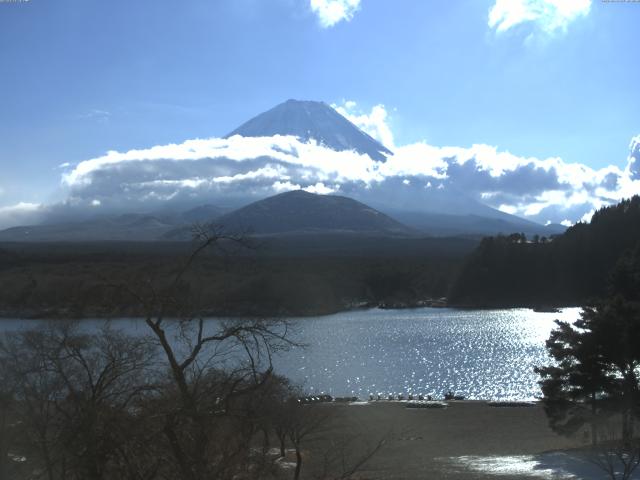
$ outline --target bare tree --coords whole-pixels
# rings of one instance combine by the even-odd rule
[[[289,397],[280,403],[280,407],[272,419],[275,431],[280,443],[280,456],[285,457],[285,443],[290,444],[295,452],[296,461],[293,476],[294,480],[298,480],[302,475],[305,453],[310,454],[311,460],[307,475],[322,480],[349,479],[359,472],[385,445],[390,435],[385,435],[372,442],[357,433],[345,432],[341,415],[344,411],[335,405],[319,403],[307,404],[301,401],[300,391],[289,386],[289,392],[293,392]]]
[[[312,405],[307,405],[300,403],[296,398],[291,398],[286,405],[284,420],[287,436],[294,448],[296,457],[296,466],[294,472],[294,480],[298,480],[301,474],[303,461],[302,450],[304,442],[312,436],[321,434],[324,428],[325,430],[331,418],[332,411],[328,408],[318,408]]]
[[[152,351],[144,338],[133,338],[105,327],[98,336],[82,333],[76,323],[56,322],[40,328],[6,335],[0,345],[0,362],[3,371],[12,373],[18,416],[24,427],[25,439],[19,446],[30,467],[48,479],[105,479],[119,470],[122,463],[121,453],[129,438],[133,406],[151,387],[142,376],[152,357]]]
[[[221,229],[196,226],[194,230],[196,243],[194,250],[169,281],[162,285],[150,280],[141,285],[116,285],[117,289],[134,298],[144,311],[144,321],[155,339],[168,370],[164,387],[164,398],[158,399],[155,407],[162,418],[162,434],[173,459],[174,477],[186,480],[198,480],[206,478],[232,478],[240,471],[247,470],[252,463],[251,441],[258,430],[260,413],[256,411],[251,398],[260,394],[273,377],[272,356],[278,350],[290,347],[294,343],[288,338],[289,324],[284,320],[245,319],[227,320],[206,320],[198,310],[186,279],[193,271],[198,259],[212,249],[223,253],[230,247],[247,247],[248,243],[242,235],[227,235]]]

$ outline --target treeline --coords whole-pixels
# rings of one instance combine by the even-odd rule
[[[406,251],[392,252],[387,249],[374,255],[366,251],[357,255],[357,244],[350,245],[350,255],[341,255],[337,247],[332,251],[298,251],[292,256],[288,243],[277,251],[265,251],[261,246],[208,252],[197,259],[181,287],[196,311],[209,315],[254,316],[290,316],[325,314],[360,306],[384,304],[411,306],[425,299],[445,296],[464,256],[478,243],[467,240],[458,240],[449,245],[441,241],[442,248],[423,247],[421,251]],[[0,250],[0,314],[4,316],[75,318],[118,315],[123,316],[138,316],[142,314],[139,303],[127,293],[114,290],[112,286],[130,283],[142,284],[152,282],[163,284],[185,262],[192,244],[185,243],[171,248],[164,244],[9,245]]]
[[[521,234],[485,238],[466,261],[452,287],[450,294],[451,302],[458,305],[490,307],[497,306],[554,306],[583,304],[590,299],[606,295],[609,276],[618,261],[624,254],[640,245],[640,196],[636,196],[613,206],[603,208],[595,212],[590,223],[580,223],[570,228],[563,234],[551,239],[535,238],[528,239]]]

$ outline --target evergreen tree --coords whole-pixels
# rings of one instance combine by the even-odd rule
[[[630,442],[633,436],[633,424],[638,417],[640,400],[640,274],[640,248],[636,248],[634,252],[623,255],[610,277],[610,297],[583,308],[580,319],[572,324],[557,321],[558,328],[553,331],[546,346],[557,364],[536,369],[541,376],[540,384],[543,391],[545,408],[553,429],[564,434],[572,433],[586,423],[592,425],[592,442],[597,442],[597,423],[615,414],[620,415],[621,421],[620,436],[625,444]]]
[[[549,241],[543,237],[539,242],[527,242],[523,233],[486,238],[466,260],[453,283],[449,296],[452,304],[471,306],[526,306],[549,305],[578,305],[607,294],[607,276],[623,253],[640,245],[640,196],[637,195],[616,205],[603,208],[595,212],[589,224],[579,223],[570,228],[563,234]],[[638,265],[631,262],[633,256],[630,252],[626,258],[621,275],[640,276]],[[621,292],[619,284],[615,289],[629,299],[630,291]]]
[[[556,321],[558,328],[554,330],[546,344],[551,355],[558,364],[535,369],[542,377],[540,382],[544,397],[544,405],[551,426],[556,432],[567,435],[573,434],[585,424],[590,424],[592,443],[597,443],[597,424],[607,398],[607,392],[612,382],[602,358],[599,345],[584,316],[584,311],[582,318],[573,324],[566,322]]]

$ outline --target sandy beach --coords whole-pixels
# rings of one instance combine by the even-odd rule
[[[575,478],[605,478],[599,471],[563,451],[584,445],[589,440],[582,432],[575,438],[567,438],[556,435],[548,426],[543,408],[538,404],[527,407],[493,407],[482,401],[452,401],[447,408],[409,409],[402,402],[380,402],[320,407],[336,409],[335,434],[356,434],[368,439],[373,446],[382,436],[388,439],[386,445],[368,462],[358,478],[379,479],[441,479],[466,480],[484,478],[508,479]],[[321,441],[312,449],[319,451]]]

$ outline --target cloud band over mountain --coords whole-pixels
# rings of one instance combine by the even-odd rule
[[[0,227],[39,220],[43,215],[74,217],[98,213],[150,211],[167,206],[186,207],[207,203],[229,206],[237,206],[288,190],[303,189],[315,193],[340,193],[360,200],[412,211],[433,211],[433,191],[464,192],[465,196],[506,212],[542,223],[570,223],[589,219],[594,210],[640,192],[640,136],[632,139],[628,161],[624,169],[612,166],[596,170],[578,163],[568,163],[557,157],[544,159],[518,156],[489,145],[479,144],[468,147],[441,147],[422,142],[401,146],[392,145],[393,151],[379,161],[353,150],[336,151],[312,139],[306,141],[292,135],[252,137],[234,135],[228,138],[193,139],[184,142],[124,152],[110,151],[106,155],[63,167],[62,184],[67,193],[66,201],[53,206],[24,204],[0,209]],[[346,102],[338,111],[376,140],[394,141],[384,107],[378,104],[370,113],[354,114],[354,102]]]
[[[212,138],[125,152],[110,152],[104,156],[82,162],[64,174],[64,184],[70,188],[68,203],[76,207],[132,208],[147,209],[162,203],[241,202],[296,188],[322,193],[339,192],[359,197],[366,193],[372,194],[381,201],[393,204],[396,199],[409,193],[415,197],[415,208],[428,210],[430,205],[420,205],[421,191],[433,188],[451,188],[462,191],[491,206],[541,222],[577,221],[595,209],[640,191],[637,164],[638,141],[633,144],[634,151],[625,170],[612,166],[598,170],[582,165],[566,163],[558,158],[541,159],[520,157],[487,145],[474,145],[468,148],[454,147],[437,147],[422,142],[397,148],[383,163],[352,151],[337,152],[311,141],[304,143],[293,136],[277,136],[251,138],[235,136],[228,139]]]

